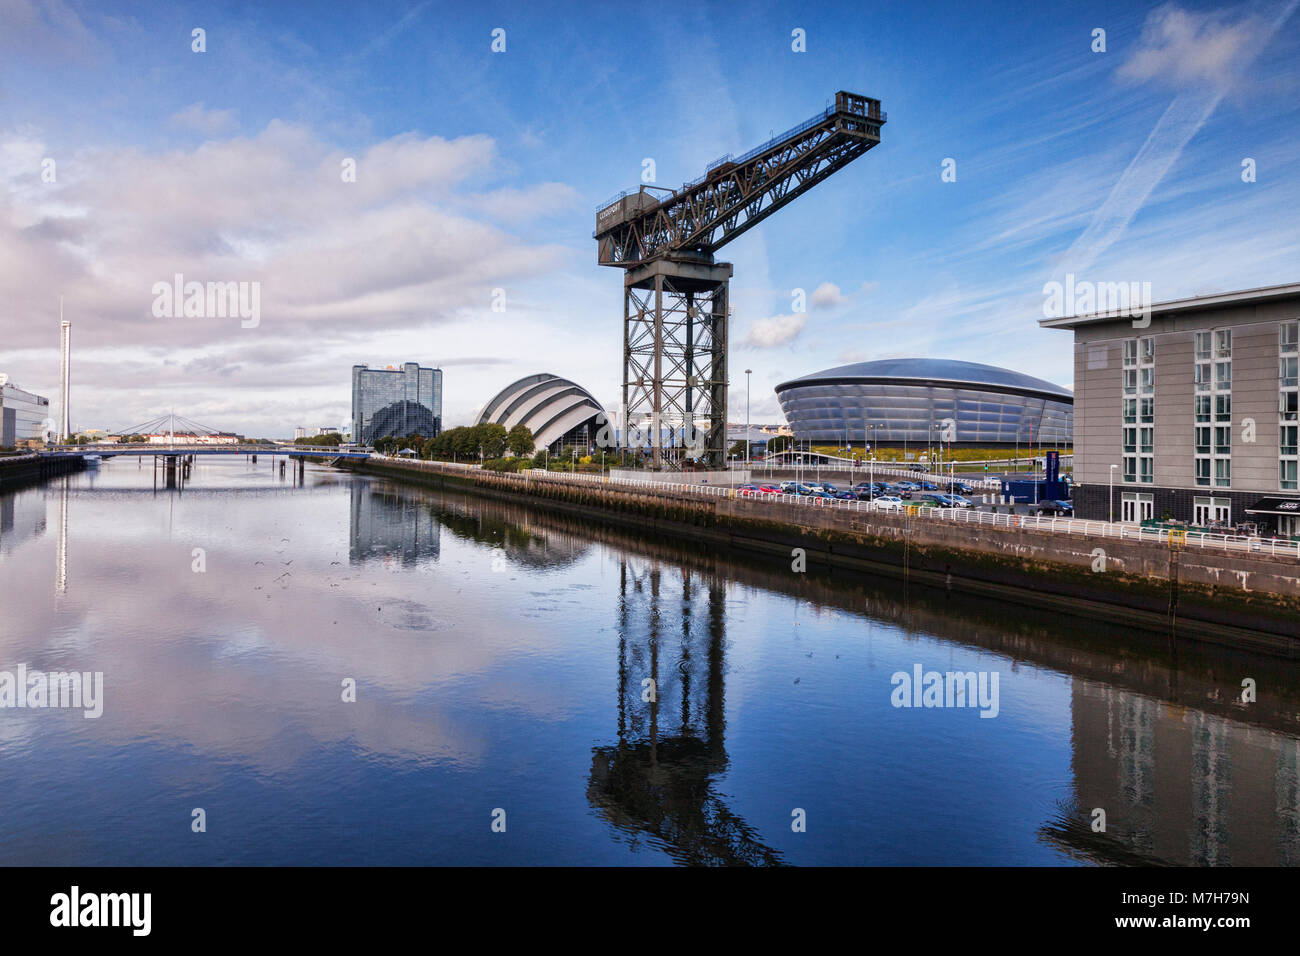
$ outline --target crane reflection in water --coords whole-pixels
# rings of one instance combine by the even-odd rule
[[[780,865],[781,856],[761,841],[753,828],[724,803],[714,788],[714,779],[726,771],[724,688],[726,587],[717,576],[705,576],[686,568],[665,568],[658,562],[626,557],[619,561],[618,743],[594,748],[587,800],[615,827],[634,841],[643,834],[652,837],[676,862],[691,865]]]

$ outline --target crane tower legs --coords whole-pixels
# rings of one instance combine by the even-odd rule
[[[623,446],[636,455],[648,449],[653,470],[680,469],[688,458],[697,460],[712,468],[723,468],[726,461],[728,289],[733,267],[728,263],[662,258],[625,271],[624,319]]]

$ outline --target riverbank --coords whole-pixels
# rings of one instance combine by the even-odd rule
[[[34,454],[0,457],[0,487],[7,490],[17,486],[37,482],[48,478],[84,470],[86,466],[83,456],[76,454]]]
[[[504,500],[534,500],[547,508],[683,538],[702,546],[755,551],[789,558],[794,574],[802,561],[807,572],[838,567],[899,580],[905,589],[913,582],[1004,600],[1052,614],[1099,618],[1159,632],[1293,657],[1300,654],[1300,564],[1295,558],[1242,551],[1232,553],[1081,534],[1060,534],[1032,527],[975,526],[907,515],[825,508],[723,495],[699,496],[675,490],[482,472],[466,467],[372,460],[339,464],[347,470],[438,487],[456,488]]]

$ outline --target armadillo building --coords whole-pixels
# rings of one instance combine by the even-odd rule
[[[831,444],[842,442],[924,446],[942,436],[956,447],[1013,447],[1018,444],[1068,445],[1072,442],[1073,394],[1060,386],[1011,370],[966,361],[920,358],[902,358],[860,363],[833,368],[778,384],[776,393],[797,441]],[[942,431],[948,420],[954,424],[950,440]]]
[[[509,430],[520,423],[528,427],[533,436],[535,448],[568,444],[592,445],[605,420],[605,411],[599,402],[585,389],[571,381],[549,373],[536,373],[515,381],[486,403],[475,420],[476,424],[497,423]]]

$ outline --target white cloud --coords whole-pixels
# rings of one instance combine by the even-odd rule
[[[1248,66],[1271,32],[1258,17],[1250,16],[1233,23],[1226,23],[1221,14],[1191,12],[1169,3],[1149,13],[1143,27],[1140,46],[1119,68],[1119,76],[1127,80],[1143,82],[1152,80],[1175,87],[1204,84],[1220,88],[1229,85],[1244,67]]]
[[[780,315],[755,321],[743,341],[744,345],[756,348],[773,348],[791,343],[802,331],[806,324],[806,315],[800,314]]]
[[[824,282],[816,287],[810,298],[811,305],[815,308],[831,308],[842,304],[848,300],[842,293],[839,286],[829,282]]]
[[[482,191],[501,172],[494,142],[484,135],[446,139],[405,134],[345,153],[321,142],[309,127],[274,121],[256,135],[207,140],[200,146],[157,153],[128,147],[85,150],[59,159],[57,184],[41,183],[39,159],[47,151],[38,130],[0,131],[0,157],[17,161],[0,178],[0,300],[7,304],[3,335],[6,367],[46,395],[57,380],[58,295],[63,294],[74,327],[74,417],[84,426],[141,421],[174,404],[196,419],[255,434],[285,434],[281,416],[308,393],[321,421],[336,421],[335,406],[347,406],[347,372],[353,361],[439,360],[483,352],[483,339],[464,340],[441,331],[464,323],[479,330],[490,319],[503,352],[530,340],[526,289],[556,274],[565,252],[558,245],[528,241],[513,233],[521,213],[541,215],[572,200],[569,188],[545,183]],[[262,320],[256,329],[242,329],[238,319],[159,319],[152,316],[153,285],[178,273],[195,282],[260,282]],[[509,289],[510,314],[491,315],[491,289]],[[199,104],[181,113],[200,125],[213,119]],[[357,182],[343,182],[341,162],[356,159]],[[491,388],[460,372],[460,388]]]

